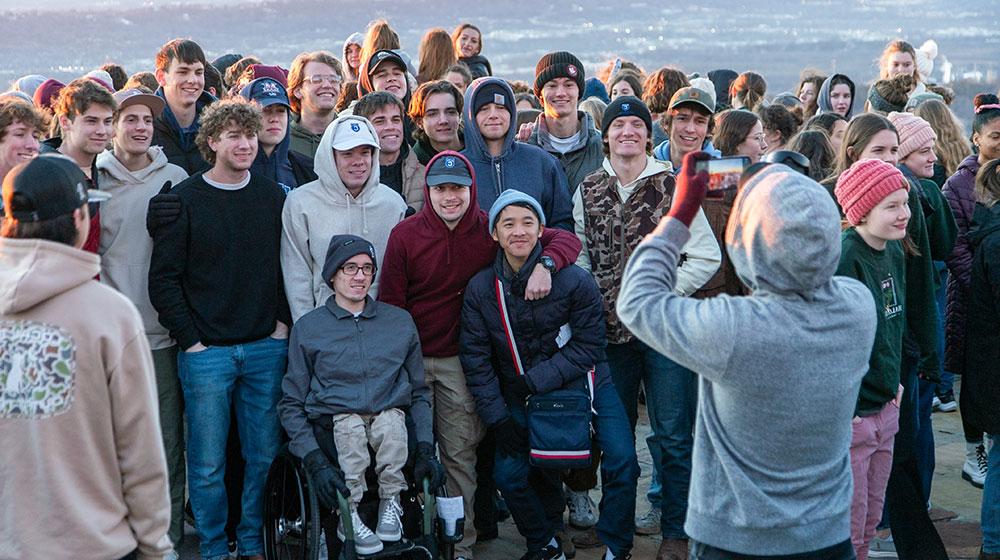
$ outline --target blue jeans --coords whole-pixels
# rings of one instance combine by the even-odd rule
[[[226,444],[230,426],[231,406],[235,406],[235,415],[243,456],[246,463],[242,500],[242,517],[236,532],[241,555],[262,554],[262,493],[267,472],[280,447],[280,427],[276,407],[281,394],[281,380],[286,369],[287,341],[266,338],[254,342],[230,346],[213,346],[197,353],[179,352],[178,370],[185,400],[185,414],[188,428],[187,455],[189,494],[200,540],[200,553],[203,558],[225,557],[228,553],[225,529],[227,518],[227,499],[224,477],[226,466]]]
[[[629,437],[628,421],[617,395],[611,384],[605,382],[596,386],[593,406],[596,414],[593,418],[596,439],[602,452],[601,465],[602,496],[599,506],[600,515],[596,530],[601,541],[617,556],[631,550],[634,530],[636,488],[639,470],[633,439]],[[564,502],[562,495],[561,471],[531,467],[526,455],[506,457],[496,453],[494,478],[505,500],[520,534],[526,538],[528,549],[532,551],[539,550],[548,544],[562,525]],[[522,425],[526,425],[524,406],[508,403],[513,419]]]
[[[1000,553],[1000,446],[1000,434],[990,434],[993,444],[988,457],[987,475],[985,480],[981,510],[981,523],[983,538],[983,552],[993,554]]]
[[[658,501],[653,501],[655,489],[650,490],[651,503],[662,507],[661,530],[663,538],[683,539],[687,538],[683,528],[686,517],[691,470],[697,387],[694,373],[670,360],[637,339],[624,344],[609,344],[606,351],[613,381],[627,413],[634,433],[637,416],[637,400],[640,382],[645,386],[647,408],[652,432],[647,441],[657,478],[662,487]]]
[[[935,393],[936,384],[920,379],[918,383],[917,407],[918,423],[915,442],[917,465],[921,483],[921,489],[926,500],[930,499],[933,475],[936,464],[936,457],[933,431],[932,426],[932,403]]]

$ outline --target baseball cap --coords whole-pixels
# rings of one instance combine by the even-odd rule
[[[358,146],[366,145],[371,146],[376,149],[380,149],[380,145],[371,128],[371,126],[364,118],[355,116],[345,116],[336,123],[336,127],[332,140],[332,149],[340,151],[344,151],[352,149]]]
[[[673,109],[684,103],[691,103],[699,105],[703,107],[711,114],[715,114],[715,102],[709,93],[701,89],[689,86],[677,90],[670,100],[669,109]]]
[[[146,93],[137,88],[130,88],[121,90],[113,94],[119,110],[121,110],[136,104],[142,104],[149,107],[154,118],[159,117],[165,107],[165,100],[162,98],[153,94]]]
[[[464,160],[454,152],[446,152],[435,157],[428,167],[425,178],[428,186],[436,186],[448,183],[455,184],[466,187],[470,187],[473,183],[471,174]]]
[[[239,94],[250,101],[256,101],[262,108],[277,104],[281,104],[291,108],[285,87],[276,79],[269,77],[262,77],[253,80],[243,87]]]
[[[5,216],[23,222],[35,222],[52,219],[72,212],[89,202],[102,202],[111,198],[110,194],[95,190],[86,190],[86,177],[75,162],[63,156],[53,155],[44,155],[14,167],[4,179],[2,188]],[[13,202],[13,194],[19,194],[25,202],[15,206]]]
[[[389,61],[393,62],[405,72],[407,68],[407,66],[403,58],[397,53],[391,50],[379,50],[370,57],[367,67],[367,74],[371,75],[374,71],[382,62]]]

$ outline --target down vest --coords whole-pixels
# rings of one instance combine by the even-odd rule
[[[956,173],[946,181],[942,190],[954,216],[958,229],[958,235],[953,249],[946,261],[949,270],[945,322],[945,370],[960,374],[965,371],[965,306],[968,296],[972,264],[973,253],[968,236],[973,218],[975,206],[974,190],[975,178],[980,166],[977,155],[973,154],[967,157],[960,165]]]
[[[528,385],[534,393],[543,393],[574,384],[584,386],[585,375],[592,367],[605,361],[605,324],[602,300],[593,276],[574,264],[554,273],[550,295],[540,300],[528,301],[523,298],[528,278],[541,254],[540,242],[518,274],[511,274],[502,251],[498,251],[494,264],[478,273],[468,284],[463,303],[460,339],[460,357],[468,387],[474,398],[479,415],[487,426],[494,426],[509,417],[505,394],[506,389],[517,374],[501,319],[496,291],[496,278],[501,278],[511,324]],[[556,340],[564,324],[569,326],[572,338],[560,348]],[[598,367],[596,384],[611,382],[606,368]]]

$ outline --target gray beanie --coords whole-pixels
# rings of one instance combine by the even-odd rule
[[[346,261],[359,254],[367,254],[371,259],[373,265],[377,267],[376,254],[375,249],[372,243],[358,236],[345,234],[333,236],[329,244],[324,265],[322,271],[322,277],[327,284],[331,283],[331,279]]]
[[[492,205],[488,213],[489,219],[489,229],[492,233],[496,221],[503,209],[513,204],[526,204],[531,207],[538,217],[541,224],[544,226],[546,222],[545,215],[539,202],[534,198],[524,192],[512,189],[509,189],[502,192]]]

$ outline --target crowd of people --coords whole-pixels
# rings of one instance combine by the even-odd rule
[[[607,560],[630,558],[634,534],[661,536],[657,560],[745,558],[948,558],[928,513],[934,464],[932,411],[960,412],[968,449],[960,476],[983,491],[981,560],[1000,559],[1000,453],[989,453],[1000,426],[1000,98],[979,94],[968,130],[951,111],[954,93],[931,79],[937,45],[891,41],[866,93],[847,75],[805,70],[795,92],[772,92],[762,74],[721,69],[690,74],[670,65],[651,72],[618,57],[589,74],[577,55],[559,50],[540,57],[531,83],[495,76],[476,25],[427,31],[412,60],[387,21],[348,37],[340,52],[302,52],[289,64],[228,52],[209,62],[201,45],[189,39],[170,40],[155,55],[155,68],[130,75],[113,63],[64,84],[35,74],[18,79],[0,98],[0,166],[4,211],[0,248],[0,558],[175,558],[184,534],[186,500],[203,559],[263,558],[263,489],[270,465],[286,444],[312,479],[327,543],[351,530],[359,553],[372,554],[403,538],[401,494],[413,480],[462,500],[465,523],[455,557],[469,560],[509,514],[531,560],[572,559],[576,548],[601,548]],[[700,162],[735,155],[750,161],[735,187],[711,191]],[[636,432],[644,405],[653,478],[639,512]],[[377,480],[378,509],[374,521],[358,514],[370,481]],[[350,505],[350,524],[335,515],[339,497]]]

